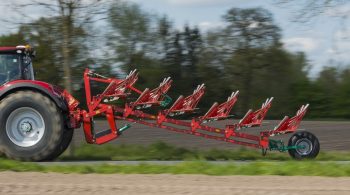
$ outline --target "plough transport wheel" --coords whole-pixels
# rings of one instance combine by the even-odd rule
[[[288,144],[289,147],[294,147],[293,149],[289,149],[288,152],[291,157],[298,160],[309,159],[314,159],[318,155],[320,148],[320,146],[319,141],[317,137],[311,133],[306,131],[298,131],[290,137]]]

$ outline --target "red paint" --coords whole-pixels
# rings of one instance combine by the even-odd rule
[[[14,80],[9,82],[8,82],[3,85],[0,86],[0,91],[2,90],[6,90],[4,89],[9,88],[19,84],[30,84],[38,86],[43,88],[47,90],[53,94],[59,95],[58,94],[59,92],[53,86],[53,85],[47,83],[42,81],[32,80]]]
[[[2,46],[4,47],[0,47],[0,51],[2,51],[9,52],[19,50],[15,47],[11,46]]]

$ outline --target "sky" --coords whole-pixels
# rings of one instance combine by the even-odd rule
[[[273,14],[275,22],[282,30],[282,40],[284,47],[291,51],[302,51],[306,53],[309,61],[312,66],[310,73],[311,77],[316,76],[324,66],[336,66],[340,64],[350,64],[350,29],[346,27],[350,25],[350,20],[340,18],[335,16],[343,15],[350,16],[350,3],[345,6],[334,7],[325,11],[323,14],[315,18],[308,23],[292,22],[300,10],[297,4],[285,6],[278,5],[274,0],[127,0],[139,4],[144,10],[161,15],[166,15],[173,21],[176,28],[181,28],[186,24],[197,26],[204,32],[214,28],[218,28],[223,26],[222,16],[231,8],[235,7],[240,8],[262,7],[268,10]],[[10,26],[0,21],[0,34],[4,34],[16,31],[16,26]],[[44,10],[28,10],[33,19],[39,16],[45,15]],[[0,3],[0,9],[4,15],[13,15],[2,0]],[[24,2],[27,0],[15,0]],[[305,0],[300,0],[299,3]]]

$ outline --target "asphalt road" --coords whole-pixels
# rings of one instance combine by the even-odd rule
[[[228,143],[185,134],[178,133],[158,128],[153,128],[139,124],[131,123],[132,127],[124,132],[121,137],[107,144],[131,144],[148,145],[158,141],[162,141],[172,145],[190,148],[204,149],[205,150],[213,148],[224,149],[233,149],[241,146],[239,146]],[[350,121],[303,121],[300,126],[300,129],[309,131],[315,134],[319,139],[322,151],[343,150],[350,150]],[[271,129],[278,124],[279,121],[267,121],[262,127],[245,129],[242,131],[249,133],[258,134],[258,131]],[[85,142],[82,128],[76,130],[73,141],[77,146]],[[224,128],[225,124],[231,124],[238,121],[229,120],[224,121],[208,123],[206,123],[212,126]],[[108,125],[106,121],[96,121],[95,126],[95,130],[99,131],[100,130],[109,129]],[[275,139],[282,139],[286,141],[289,139],[290,135],[284,135],[282,136],[275,137]],[[118,128],[129,122],[121,121],[117,121]]]

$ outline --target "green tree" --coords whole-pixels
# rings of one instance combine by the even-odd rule
[[[157,41],[157,27],[156,29],[157,22],[156,17],[142,10],[137,4],[125,2],[116,2],[110,7],[108,14],[108,22],[111,27],[111,31],[109,35],[109,46],[115,49],[110,59],[110,60],[118,64],[122,71],[127,72],[134,69],[138,69],[140,72],[138,84],[143,87],[151,87],[156,85],[161,81],[164,72],[160,65],[157,51],[159,51]]]
[[[163,67],[165,67],[167,73],[175,80],[174,85],[179,93],[183,94],[187,94],[192,92],[193,88],[202,82],[199,78],[198,71],[199,59],[201,54],[202,44],[202,40],[201,35],[198,28],[192,28],[187,25],[186,24],[183,31],[173,30],[172,35],[168,41],[169,42],[167,50],[165,52],[166,54],[164,59],[164,63]]]
[[[5,46],[14,46],[26,44],[26,42],[22,34],[18,33],[13,33],[11,34],[0,36],[0,45]]]
[[[292,53],[284,49],[280,41],[281,36],[279,27],[275,24],[271,14],[266,10],[259,8],[253,9],[241,9],[233,8],[223,17],[226,23],[224,27],[211,32],[205,37],[204,47],[201,53],[199,74],[203,79],[207,79],[206,83],[209,87],[210,101],[215,98],[222,102],[231,91],[240,90],[240,96],[237,107],[235,108],[236,114],[243,115],[250,108],[259,106],[265,98],[273,96],[277,99],[274,103],[269,116],[274,117],[280,116],[282,113],[289,114],[294,114],[296,110],[300,105],[308,102],[303,95],[307,89],[299,91],[309,80],[307,76],[309,65],[305,56],[303,53]]]
[[[149,45],[150,39],[150,26],[151,20],[150,15],[142,10],[139,5],[125,2],[118,2],[113,4],[109,11],[109,21],[108,21],[112,28],[112,35],[110,35],[111,41],[111,46],[115,48],[116,59],[121,65],[122,69],[127,72],[136,68],[141,65],[139,64],[144,62],[142,61],[146,59],[146,50]]]
[[[33,21],[30,25],[25,24],[20,27],[19,32],[30,44],[34,46],[38,54],[34,62],[34,66],[37,73],[37,79],[45,81],[59,86],[66,87],[64,83],[66,80],[65,73],[65,67],[61,65],[64,63],[64,57],[61,46],[64,40],[60,25],[57,21],[56,17],[52,18],[41,18],[37,21]],[[71,82],[70,84],[79,83],[82,76],[82,69],[87,65],[80,62],[87,60],[85,55],[83,59],[79,54],[84,48],[83,44],[79,44],[76,42],[69,43],[70,68]],[[83,28],[73,28],[72,32],[77,40],[83,40],[85,35]]]
[[[224,30],[225,43],[230,45],[224,45],[227,49],[228,55],[224,56],[227,60],[224,64],[224,72],[230,76],[226,76],[226,78],[234,77],[236,81],[240,83],[239,86],[241,90],[242,104],[242,109],[246,110],[251,106],[254,88],[253,84],[254,82],[254,74],[255,74],[263,69],[268,67],[269,63],[262,60],[265,51],[264,48],[275,47],[279,45],[280,31],[277,25],[275,25],[271,13],[264,9],[260,8],[245,9],[233,8],[228,11],[223,17],[227,24]]]
[[[319,76],[315,82],[315,91],[321,92],[316,96],[320,103],[314,105],[315,112],[317,108],[317,112],[320,117],[332,117],[334,113],[335,105],[334,107],[335,100],[335,96],[338,86],[339,86],[338,71],[336,68],[332,67],[326,67],[321,71]]]
[[[337,87],[338,88],[332,89],[337,91],[333,96],[335,111],[333,116],[341,118],[345,118],[349,119],[350,118],[350,114],[349,110],[350,106],[350,69],[348,68],[347,68],[340,73],[339,77],[339,81]]]
[[[183,65],[185,74],[183,76],[184,78],[187,82],[193,84],[191,85],[185,86],[191,88],[192,88],[199,84],[200,84],[198,72],[198,66],[199,58],[201,54],[203,45],[203,42],[202,37],[198,28],[197,27],[191,28],[190,26],[186,25],[184,29],[183,36],[183,47],[184,59]]]
[[[170,94],[176,96],[180,93],[185,93],[193,91],[193,85],[198,84],[195,74],[199,59],[201,44],[201,36],[198,29],[185,26],[183,31],[174,29],[170,20],[165,16],[160,17],[144,11],[136,4],[125,2],[119,2],[113,4],[109,11],[109,24],[111,25],[110,40],[110,46],[115,49],[110,59],[115,61],[124,73],[136,68],[140,71],[139,80],[139,86],[144,87],[156,86],[161,81],[162,77],[171,76],[174,81]]]

